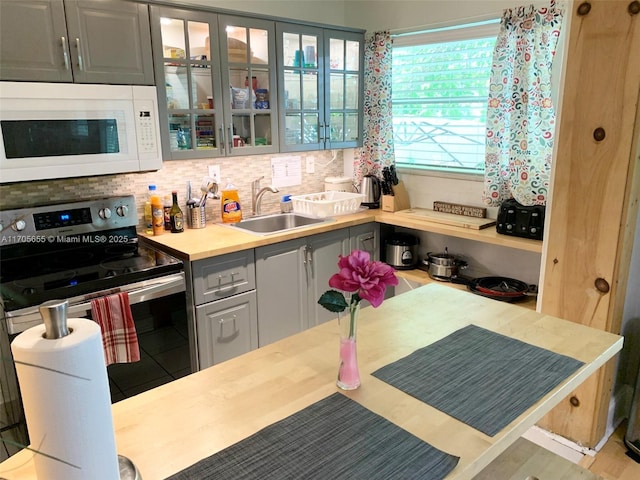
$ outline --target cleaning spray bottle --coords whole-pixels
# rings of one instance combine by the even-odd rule
[[[230,179],[227,179],[227,184],[221,193],[221,215],[223,223],[235,223],[242,220],[242,212],[239,200],[239,196],[237,188],[231,183]]]

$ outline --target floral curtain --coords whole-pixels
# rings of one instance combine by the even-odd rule
[[[355,150],[354,159],[354,182],[359,185],[363,175],[374,174],[381,178],[381,171],[383,167],[395,164],[394,154],[391,98],[391,81],[392,43],[390,31],[372,33],[366,37],[364,51],[364,91],[363,120],[363,146]]]
[[[504,11],[493,57],[493,66],[490,84],[487,117],[484,201],[487,205],[498,206],[505,200],[511,198],[524,205],[545,205],[549,188],[555,124],[555,113],[551,98],[551,67],[562,20],[562,12],[552,0],[549,7],[536,10],[533,5]]]

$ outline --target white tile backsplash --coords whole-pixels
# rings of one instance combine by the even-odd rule
[[[179,160],[165,161],[162,170],[151,172],[23,182],[0,185],[0,209],[4,210],[102,197],[133,194],[136,198],[139,222],[141,229],[143,221],[143,208],[149,184],[155,184],[161,195],[170,194],[173,189],[177,190],[181,205],[186,205],[186,183],[191,179],[194,196],[198,196],[202,178],[208,175],[208,166],[213,165],[220,165],[222,180],[220,187],[225,186],[228,177],[239,190],[241,205],[244,211],[249,215],[251,206],[251,181],[264,175],[263,186],[269,185],[271,178],[271,158],[291,155],[300,156],[304,165],[308,154],[314,157],[315,173],[307,174],[303,168],[301,186],[282,188],[278,194],[267,194],[263,197],[262,213],[278,212],[280,197],[285,194],[295,195],[322,191],[324,187],[324,178],[328,176],[343,176],[343,160],[342,151],[315,151],[294,154],[258,155],[241,157],[189,160]],[[207,222],[220,222],[220,211],[219,202],[209,199],[207,210]]]

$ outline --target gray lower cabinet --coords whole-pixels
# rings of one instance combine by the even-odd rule
[[[380,256],[379,239],[380,239],[379,230],[379,224],[375,222],[359,225],[354,227],[350,227],[350,252],[357,249],[369,252],[372,260],[379,260]]]
[[[336,317],[334,313],[329,312],[316,303],[320,295],[329,288],[328,283],[330,276],[337,272],[338,255],[349,253],[349,228],[334,231],[256,248],[256,272],[259,316],[258,331],[259,346],[263,346]]]
[[[199,368],[203,369],[247,352],[258,347],[256,284],[254,250],[246,250],[230,254],[192,262],[193,295],[196,315],[196,332]]]
[[[308,276],[308,292],[310,296],[308,300],[308,308],[309,328],[331,320],[336,319],[336,314],[327,310],[321,306],[317,302],[321,295],[330,288],[328,282],[330,277],[338,272],[338,261],[340,255],[347,255],[350,251],[349,247],[350,243],[349,228],[312,236],[307,238],[308,254],[307,266]]]
[[[258,345],[256,291],[252,291],[244,293],[196,307],[196,322],[200,368],[204,368],[230,359],[255,349]]]
[[[372,251],[372,258],[378,259],[378,225],[372,223],[305,237],[193,262],[191,266],[199,368],[205,368],[302,331],[324,322],[336,319],[336,314],[328,311],[316,303],[322,294],[329,289],[328,279],[338,271],[338,258],[356,248]]]
[[[124,84],[131,85],[154,85],[154,79],[148,7],[146,4],[120,0],[0,0],[0,80]]]

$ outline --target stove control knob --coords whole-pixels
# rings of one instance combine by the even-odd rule
[[[17,220],[11,225],[13,230],[16,231],[23,231],[26,227],[26,222],[23,220]]]
[[[108,208],[104,208],[99,210],[99,214],[100,218],[105,219],[105,220],[111,218],[111,210]]]
[[[128,214],[128,210],[129,210],[128,206],[124,205],[116,207],[116,211],[117,215],[121,217],[126,217]]]

